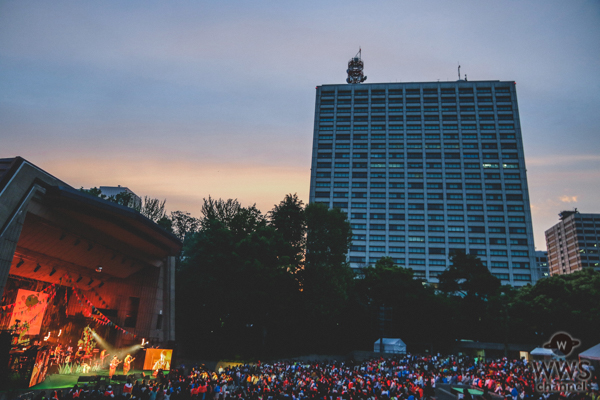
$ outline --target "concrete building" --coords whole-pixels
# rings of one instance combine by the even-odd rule
[[[549,276],[548,257],[548,252],[544,251],[537,251],[536,249],[535,254],[536,259],[537,275],[538,279],[544,278]]]
[[[350,265],[356,269],[374,263],[383,256],[391,256],[398,265],[414,268],[416,276],[432,281],[449,265],[448,257],[453,250],[461,249],[478,256],[503,283],[523,285],[537,280],[530,205],[515,83],[510,81],[459,81],[453,82],[429,82],[321,85],[317,87],[311,174],[310,201],[341,208],[347,213],[353,229],[353,242],[349,254]]]
[[[599,254],[600,244],[600,214],[582,214],[575,209],[574,211],[564,211],[559,214],[561,221],[549,229],[545,232],[548,256],[550,275],[568,274],[584,268],[594,268],[600,271],[600,258]]]
[[[118,185],[117,187],[107,186],[100,186],[99,188],[103,195],[107,197],[116,197],[117,195],[125,192],[131,194],[132,201],[131,202],[130,207],[138,209],[141,207],[142,203],[141,197],[137,195],[131,190],[129,188]]]

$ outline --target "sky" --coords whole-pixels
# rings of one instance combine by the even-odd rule
[[[308,203],[316,85],[345,83],[347,62],[361,48],[368,83],[456,80],[459,61],[469,80],[507,80],[516,82],[526,161],[536,248],[545,249],[544,231],[558,222],[558,212],[576,207],[582,212],[600,213],[600,1],[507,0],[499,1],[351,1],[204,1],[198,0],[150,1],[0,1],[0,158],[20,156],[75,187],[126,186],[139,195],[165,199],[168,211],[184,210],[199,218],[203,198],[237,198],[245,207],[254,203],[265,213],[292,192]]]

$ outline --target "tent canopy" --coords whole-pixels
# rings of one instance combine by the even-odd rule
[[[564,355],[564,354],[558,350],[548,349],[540,347],[538,347],[531,351],[529,355],[535,356],[556,357],[560,358],[565,356]]]
[[[582,358],[594,360],[600,360],[600,344],[598,344],[579,354],[579,357]]]
[[[406,354],[406,344],[399,338],[383,338],[383,352],[387,353]],[[380,352],[381,348],[380,343],[381,345],[381,338],[374,342],[374,352]]]

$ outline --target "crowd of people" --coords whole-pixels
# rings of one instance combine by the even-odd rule
[[[51,393],[51,400],[96,400],[107,397],[119,400],[427,400],[443,396],[456,396],[449,386],[478,389],[473,395],[468,390],[464,391],[464,400],[514,400],[600,400],[597,371],[590,367],[586,391],[542,393],[536,390],[536,381],[534,371],[526,360],[484,360],[462,356],[409,356],[373,359],[363,362],[286,362],[233,366],[211,371],[202,367],[172,369],[169,374],[147,381],[128,382],[117,394],[112,387],[75,387],[68,391]],[[39,396],[39,400],[50,400],[46,397]]]

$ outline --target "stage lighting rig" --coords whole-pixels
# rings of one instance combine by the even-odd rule
[[[16,268],[19,268],[24,264],[24,260],[22,259],[16,264]]]
[[[41,267],[42,266],[38,263],[34,269],[33,273],[34,272],[37,272]]]

